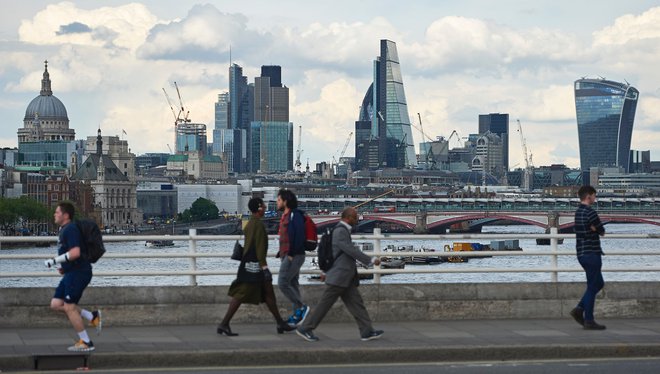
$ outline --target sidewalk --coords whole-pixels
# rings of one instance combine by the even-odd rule
[[[322,323],[315,332],[321,341],[313,343],[307,342],[293,332],[277,335],[274,323],[244,324],[232,324],[232,329],[241,335],[231,338],[215,334],[215,325],[171,326],[105,327],[101,336],[96,336],[93,329],[88,330],[96,347],[88,361],[91,369],[113,368],[269,365],[288,364],[327,364],[353,362],[418,362],[508,360],[569,358],[624,357],[660,356],[660,319],[604,319],[598,321],[608,326],[606,331],[585,331],[571,319],[554,320],[537,319],[533,320],[465,320],[374,323],[374,327],[386,331],[381,339],[362,343],[355,323]],[[8,329],[0,329],[0,371],[33,369],[33,354],[68,354],[66,347],[74,343],[75,335],[71,328]]]

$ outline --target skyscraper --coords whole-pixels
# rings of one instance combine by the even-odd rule
[[[254,89],[254,109],[253,120],[250,130],[250,146],[249,159],[250,171],[271,172],[293,170],[293,125],[289,120],[289,88],[281,84],[281,66],[261,66],[261,76],[255,78]]]
[[[509,114],[491,113],[487,114],[479,115],[479,134],[485,134],[490,132],[499,136],[502,143],[502,171],[505,172],[509,170]]]
[[[370,152],[362,152],[368,148],[366,142],[378,144],[378,167],[387,167],[396,168],[413,167],[417,165],[414,148],[410,120],[396,45],[393,41],[386,40],[380,40],[380,54],[374,62],[374,79],[364,98],[360,112],[360,116],[356,124],[356,133],[364,128],[364,124],[358,124],[358,122],[371,122],[371,132],[368,137],[362,135],[356,138],[356,153],[366,156]],[[357,160],[358,164],[371,169],[374,162],[365,160]]]
[[[242,67],[236,64],[232,64],[229,69],[229,87],[228,120],[227,119],[228,128],[235,130],[233,136],[226,132],[222,137],[225,142],[231,140],[233,152],[231,166],[234,172],[243,172],[248,171],[248,160],[247,158],[250,153],[250,143],[243,140],[249,138],[250,124],[253,119],[254,86],[247,83],[247,77],[243,75],[243,71]]]
[[[606,166],[619,166],[628,171],[633,124],[639,95],[639,91],[628,84],[620,83],[602,79],[578,79],[574,84],[581,167],[582,171],[588,171],[591,167]]]

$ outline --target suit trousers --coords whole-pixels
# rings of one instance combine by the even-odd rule
[[[353,284],[346,288],[337,286],[327,285],[322,295],[318,304],[312,309],[310,314],[306,319],[302,326],[303,330],[314,330],[320,323],[339,297],[340,297],[348,310],[357,322],[361,336],[365,336],[373,331],[372,322],[367,311],[362,298],[358,290],[357,285]]]

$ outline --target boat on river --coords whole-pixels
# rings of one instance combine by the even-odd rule
[[[149,240],[145,242],[145,246],[150,247],[169,247],[174,246],[174,241],[172,240]]]

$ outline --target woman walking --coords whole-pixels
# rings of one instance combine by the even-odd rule
[[[217,333],[229,336],[237,336],[238,334],[232,332],[229,324],[232,318],[242,303],[257,304],[265,302],[276,321],[277,332],[281,334],[285,331],[291,331],[295,328],[283,321],[278,309],[272,284],[272,275],[268,268],[266,261],[266,256],[268,245],[268,237],[262,220],[265,210],[265,206],[261,198],[252,198],[248,203],[248,207],[252,214],[244,230],[245,238],[243,256],[238,271],[236,280],[231,284],[228,294],[232,298],[224,318],[217,329]]]

